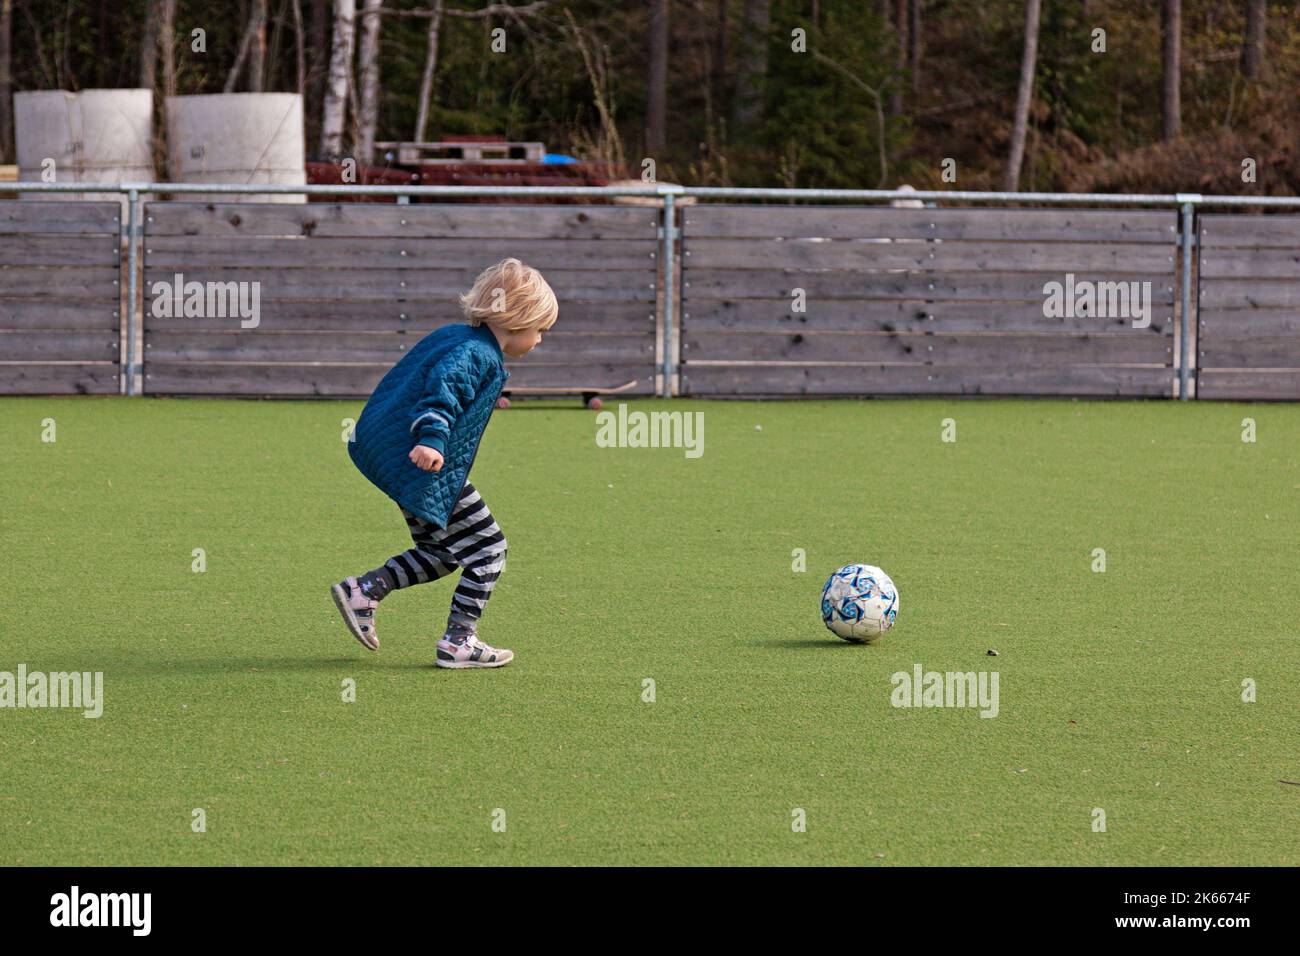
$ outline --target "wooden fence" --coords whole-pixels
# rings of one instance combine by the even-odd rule
[[[461,320],[457,299],[484,266],[511,255],[542,270],[561,302],[561,320],[525,362],[508,361],[511,388],[559,385],[617,385],[635,379],[640,383],[627,394],[652,394],[655,386],[658,211],[640,207],[324,204],[226,204],[166,202],[145,206],[144,393],[149,394],[365,396],[409,346],[436,327]],[[182,283],[257,283],[259,312],[256,328],[236,316],[187,316],[173,307],[178,273]]]
[[[119,202],[22,201],[0,202],[0,394],[69,394],[118,393],[121,381]]]
[[[1300,217],[1207,214],[1200,216],[1198,376],[1198,397],[1209,399],[1300,399]]]
[[[1126,211],[699,205],[685,208],[682,250],[682,391],[692,395],[1053,394],[1068,395],[1171,396],[1174,390],[1177,215],[1172,211]],[[1045,315],[1045,285],[1060,282],[1062,295],[1087,283],[1150,283],[1150,326],[1135,329],[1128,314],[1102,317],[1103,308],[1072,318]]]
[[[680,277],[671,343],[679,361],[678,393],[697,396],[948,394],[1172,397],[1177,388],[1178,217],[1176,211],[700,204],[681,207]],[[315,203],[281,204],[145,203],[142,241],[143,387],[149,393],[363,397],[408,348],[431,329],[460,320],[456,299],[484,265],[511,255],[542,269],[561,300],[561,320],[540,348],[512,367],[511,387],[639,385],[627,395],[654,395],[663,363],[664,327],[658,209],[648,206]],[[0,394],[117,393],[122,380],[120,202],[0,201]],[[1300,216],[1200,214],[1193,299],[1198,398],[1300,400]],[[240,293],[257,314],[246,318],[235,309]],[[196,288],[203,304],[186,308]]]

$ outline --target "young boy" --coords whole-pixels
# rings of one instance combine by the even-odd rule
[[[559,315],[555,295],[540,273],[510,257],[483,271],[460,301],[467,324],[450,324],[427,335],[381,379],[358,420],[348,452],[360,472],[399,505],[416,546],[359,577],[349,577],[332,588],[334,600],[353,635],[368,649],[378,650],[373,611],[390,591],[438,579],[462,567],[462,575],[453,596],[446,632],[436,645],[436,665],[448,668],[499,667],[513,660],[513,651],[491,647],[477,638],[476,625],[506,563],[507,544],[503,533],[468,478],[484,430],[508,377],[502,353],[518,359],[534,348]]]

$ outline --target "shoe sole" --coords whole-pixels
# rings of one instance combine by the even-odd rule
[[[378,643],[372,644],[365,638],[354,613],[348,605],[348,599],[340,585],[335,583],[330,590],[335,603],[351,633],[363,646],[372,651],[378,651]]]
[[[513,662],[513,653],[508,659],[491,662],[472,661],[456,662],[444,662],[440,660],[435,661],[436,665],[443,668],[452,669],[487,668],[500,667]]]

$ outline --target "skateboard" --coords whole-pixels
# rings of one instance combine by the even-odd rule
[[[509,397],[512,393],[520,395],[581,395],[584,405],[593,410],[599,410],[602,406],[601,395],[609,395],[625,392],[635,387],[639,380],[632,380],[621,385],[608,387],[572,386],[528,386],[504,389],[497,401],[497,407],[502,409],[509,408],[511,403]]]

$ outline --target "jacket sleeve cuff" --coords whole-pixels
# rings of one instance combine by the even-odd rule
[[[434,449],[445,456],[445,433],[441,430],[429,425],[422,427],[419,433],[417,444],[428,446]]]

